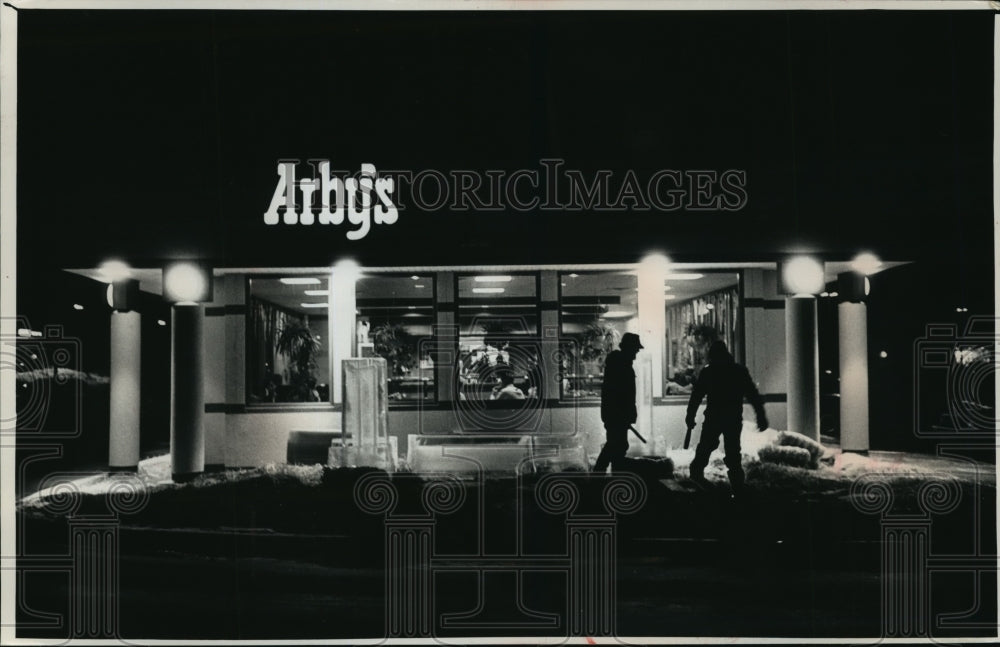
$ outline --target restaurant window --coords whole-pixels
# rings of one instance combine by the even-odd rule
[[[248,403],[304,403],[329,402],[330,396],[328,325],[328,280],[326,276],[297,275],[285,277],[251,278],[249,282],[247,351]]]
[[[388,376],[388,397],[390,402],[406,402],[436,400],[435,373],[431,341],[435,315],[434,304],[435,285],[433,276],[428,274],[396,275],[370,274],[358,279],[356,286],[358,357],[377,356],[386,359]]]
[[[637,278],[635,272],[621,271],[617,272],[565,273],[560,275],[561,361],[561,397],[565,399],[596,399],[600,397],[605,363],[608,354],[617,348],[623,334],[638,327]]]
[[[458,398],[464,401],[495,402],[502,407],[505,402],[542,398],[542,360],[539,336],[538,291],[538,276],[534,274],[483,273],[458,277],[459,366],[458,377]]]
[[[708,349],[713,341],[722,340],[738,362],[743,354],[740,330],[742,323],[738,290],[739,274],[732,272],[695,272],[668,274],[665,285],[667,356],[665,395],[678,395],[690,393],[694,382],[707,361]]]

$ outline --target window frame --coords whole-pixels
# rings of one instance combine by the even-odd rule
[[[355,285],[355,291],[357,287],[357,283],[365,278],[383,277],[408,278],[416,274],[426,274],[432,283],[430,292],[431,308],[431,333],[426,338],[433,347],[438,343],[439,300],[438,275],[442,270],[436,268],[419,271],[392,270],[388,271],[373,271],[362,269],[362,275]],[[440,404],[439,370],[436,364],[433,373],[432,398],[405,400],[394,400],[387,398],[388,406],[393,409],[434,408]],[[352,358],[357,351],[355,339],[352,346]],[[359,315],[355,314],[355,329]],[[356,300],[355,307],[356,311],[360,310]]]
[[[460,361],[462,350],[462,340],[469,336],[463,334],[462,313],[462,299],[460,289],[460,279],[486,274],[498,274],[514,276],[530,276],[534,278],[533,315],[535,319],[535,328],[523,337],[541,345],[542,339],[542,302],[541,297],[542,287],[541,283],[542,269],[528,270],[507,270],[502,267],[473,270],[457,270],[453,271],[454,282],[456,335],[456,359]],[[524,400],[484,400],[478,402],[487,409],[511,409],[523,407]],[[461,371],[456,364],[454,377],[455,383],[454,399],[449,404],[454,408],[460,397],[461,377]],[[552,398],[542,398],[543,391],[539,389],[539,402],[548,403]]]
[[[315,402],[260,402],[250,401],[254,391],[251,387],[254,371],[251,359],[251,318],[252,314],[251,301],[251,281],[255,279],[260,280],[276,280],[290,275],[289,273],[272,273],[260,274],[248,273],[243,275],[245,313],[243,318],[244,328],[244,405],[246,412],[268,412],[290,410],[303,412],[308,411],[340,411],[341,405],[333,403],[333,374],[329,375],[329,390],[328,397],[325,401]],[[322,274],[322,272],[293,272],[292,275],[307,277]],[[328,289],[332,289],[329,276],[325,276]],[[326,317],[330,318],[329,305],[326,310]],[[327,352],[332,353],[332,346]]]
[[[700,268],[694,271],[704,274],[737,274],[736,290],[738,303],[736,310],[736,326],[735,337],[738,341],[739,348],[737,353],[733,353],[733,349],[729,349],[737,363],[745,365],[746,359],[745,277],[745,268],[728,268],[722,269]],[[665,387],[670,365],[670,358],[669,337],[666,337],[666,322],[664,328],[665,335],[664,340],[663,374]],[[687,402],[690,398],[690,394],[665,394],[659,399],[666,403]],[[698,297],[687,299],[676,302],[677,306]],[[665,309],[667,303],[665,299]]]

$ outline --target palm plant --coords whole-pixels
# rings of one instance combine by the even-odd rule
[[[414,337],[400,324],[386,324],[375,327],[370,331],[375,353],[386,360],[394,375],[401,375],[413,367],[414,359],[414,350],[416,346]]]
[[[280,330],[276,342],[276,351],[289,359],[291,365],[289,382],[292,387],[295,399],[301,401],[311,400],[316,381],[313,371],[317,366],[314,357],[320,347],[319,339],[315,336],[306,324],[300,321],[293,320]]]

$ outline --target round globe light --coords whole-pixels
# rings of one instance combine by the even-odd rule
[[[882,262],[873,254],[869,252],[864,252],[855,257],[851,264],[852,269],[861,274],[869,275],[875,272],[882,266]]]
[[[640,264],[644,266],[661,270],[665,273],[670,263],[670,262],[667,256],[659,252],[655,252],[647,255],[641,259]]]
[[[783,264],[783,274],[782,278],[787,291],[792,294],[818,294],[825,288],[825,275],[822,263],[813,258],[805,256],[797,256]]]
[[[109,282],[120,281],[131,277],[131,269],[128,264],[120,260],[109,260],[101,264],[98,270],[101,275]]]
[[[336,279],[349,280],[355,280],[360,278],[361,270],[360,266],[353,259],[342,259],[333,265],[333,274]]]
[[[203,299],[207,292],[207,280],[202,270],[196,265],[189,263],[179,263],[169,267],[165,270],[163,279],[166,294],[173,300],[179,303],[188,303],[197,302]]]

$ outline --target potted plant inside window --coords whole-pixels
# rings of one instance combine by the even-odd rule
[[[304,322],[293,320],[280,330],[276,343],[276,351],[289,359],[290,365],[289,381],[292,400],[302,402],[319,401],[319,395],[316,389],[317,380],[313,372],[316,367],[315,356],[320,347],[320,341]]]
[[[402,325],[386,323],[375,327],[371,330],[370,334],[374,347],[374,352],[379,356],[385,359],[393,376],[399,377],[404,375],[413,368],[416,344],[414,338]]]

